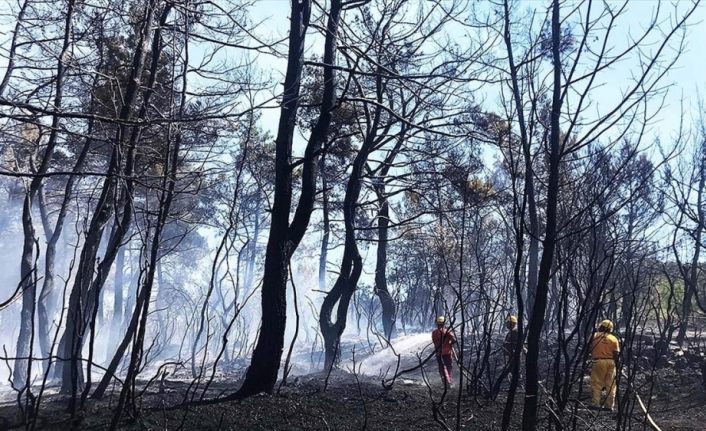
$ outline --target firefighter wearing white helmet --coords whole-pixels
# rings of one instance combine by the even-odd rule
[[[613,411],[616,391],[616,370],[619,366],[619,354],[620,350],[619,341],[616,336],[612,334],[614,326],[610,320],[603,320],[598,327],[598,331],[593,334],[589,343],[592,360],[591,377],[592,403],[594,407],[604,407]],[[606,397],[604,403],[601,403],[602,389],[606,389]]]
[[[446,318],[443,316],[439,316],[435,319],[437,327],[432,333],[432,340],[434,344],[437,359],[439,367],[439,372],[444,384],[450,386],[453,382],[452,378],[453,350],[453,346],[456,342],[456,336],[450,328],[446,328]]]

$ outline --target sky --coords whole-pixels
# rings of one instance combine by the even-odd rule
[[[698,95],[703,94],[706,87],[706,54],[704,50],[706,43],[706,3],[702,3],[691,18],[683,53],[665,81],[671,83],[672,87],[661,112],[655,119],[661,133],[674,128],[681,116],[681,99],[684,98],[686,107],[696,109]],[[259,28],[260,33],[268,36],[273,39],[286,37],[288,29],[289,0],[258,0],[250,11],[254,21],[261,21],[267,23]],[[617,29],[619,36],[615,36],[615,40],[624,40],[639,33],[649,21],[655,8],[660,6],[665,17],[674,10],[673,3],[654,0],[631,0],[625,15]],[[261,56],[258,60],[263,69],[283,78],[285,64],[283,59],[275,59],[269,56]],[[310,54],[321,54],[323,48],[321,39],[315,40],[309,36],[306,50]],[[548,2],[535,0],[523,0],[516,7],[530,9],[547,6]],[[610,71],[621,81],[632,72],[630,65],[623,65],[616,70]],[[608,97],[616,91],[608,82],[596,93],[603,93]],[[676,7],[683,11],[692,2],[680,0]],[[276,118],[277,112],[269,112]]]
[[[681,117],[681,99],[684,98],[688,116],[695,111],[699,95],[704,93],[706,86],[706,56],[703,51],[706,40],[706,3],[699,6],[692,18],[684,50],[674,69],[670,73],[665,82],[670,82],[672,87],[663,107],[655,119],[654,132],[662,135],[667,134],[676,128]],[[262,23],[257,29],[258,34],[269,40],[283,39],[287,36],[289,12],[289,0],[256,0],[250,10],[253,21]],[[618,32],[622,32],[626,41],[628,36],[636,34],[648,22],[653,11],[660,3],[655,0],[631,0],[626,17],[618,28]],[[15,13],[19,8],[19,0],[0,2],[0,53],[6,53],[15,23]],[[262,54],[257,57],[257,67],[266,74],[270,74],[274,82],[283,80],[285,65],[284,59]],[[277,109],[268,109],[263,112],[262,125],[265,129],[276,130],[277,119],[279,114]],[[321,54],[323,47],[322,38],[309,34],[307,42],[307,55]],[[548,2],[532,0],[521,0],[516,7],[528,10],[547,7]],[[617,77],[616,81],[622,80],[632,69],[630,65],[623,65],[616,70],[610,71]],[[607,100],[617,92],[609,82],[597,90],[598,95],[604,94]],[[4,76],[8,59],[3,54],[0,60],[0,76]],[[671,2],[662,2],[661,7],[664,13],[671,12],[675,6]],[[686,7],[692,2],[682,0],[675,4],[680,10]],[[451,29],[451,36],[462,40],[462,36]],[[493,103],[492,96],[488,102]]]

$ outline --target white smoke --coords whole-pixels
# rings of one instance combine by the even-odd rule
[[[358,358],[360,373],[369,376],[377,376],[389,374],[389,372],[394,371],[399,359],[400,363],[405,363],[416,362],[418,357],[426,357],[433,349],[431,341],[431,337],[429,333],[418,333],[416,334],[400,336],[391,340],[391,346],[383,349],[365,358]]]

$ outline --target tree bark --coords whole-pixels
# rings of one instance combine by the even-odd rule
[[[66,334],[70,334],[74,350],[70,352],[72,368],[76,368],[76,364],[80,357],[86,325],[93,325],[97,308],[97,296],[99,295],[106,278],[132,222],[132,198],[134,187],[134,182],[131,178],[135,167],[135,150],[140,138],[141,131],[139,127],[134,127],[128,145],[127,158],[125,164],[124,175],[127,179],[126,184],[121,194],[122,217],[116,228],[111,234],[104,258],[98,267],[97,275],[86,292],[87,304],[94,304],[93,310],[84,311],[79,308],[75,313],[80,315],[89,311],[93,313],[89,318],[79,322],[82,326],[73,325],[70,333],[68,323]],[[159,58],[162,52],[162,30],[172,9],[172,4],[167,3],[162,10],[154,33],[149,51],[146,44],[149,39],[149,33],[152,29],[152,20],[155,4],[153,0],[147,7],[142,33],[142,43],[138,44],[138,48],[135,53],[132,83],[139,83],[139,76],[145,61],[146,53],[150,52],[150,68],[148,80],[146,87],[143,91],[142,103],[137,117],[141,119],[145,118],[153,91],[159,66]],[[137,88],[133,92],[129,86],[126,91],[133,96],[125,98],[126,103],[121,112],[129,118],[133,98]],[[69,390],[66,382],[67,378],[72,379],[71,370],[64,370],[62,386],[62,390]],[[131,323],[124,338],[132,337],[137,329]],[[113,357],[112,365],[116,358],[121,359],[124,352],[120,350],[121,344]],[[71,394],[82,383],[80,379],[78,382],[71,382]],[[135,314],[140,308],[140,299],[143,292],[139,292],[135,307]],[[99,384],[99,387],[111,373],[107,372]],[[117,142],[121,142],[121,125]],[[86,388],[85,394],[91,388]],[[160,208],[160,214],[164,208]]]
[[[111,423],[111,429],[115,429],[121,416],[129,394],[134,390],[136,377],[139,372],[143,357],[143,351],[151,298],[154,285],[155,273],[159,270],[159,289],[163,288],[161,273],[160,250],[162,234],[167,223],[175,193],[177,174],[182,137],[181,130],[171,144],[170,127],[167,137],[168,146],[164,158],[165,174],[162,181],[162,192],[159,199],[159,208],[155,225],[150,244],[148,266],[142,289],[140,289],[130,329],[126,334],[124,340],[133,340],[132,349],[126,377],[118,398],[118,403],[115,414]],[[161,48],[161,29],[165,24],[171,10],[172,4],[166,4],[161,14],[159,26],[154,35],[153,48],[151,85],[154,78]],[[184,68],[182,76],[182,85],[178,117],[182,119],[186,103],[186,94],[187,88],[186,77],[189,66],[189,42],[187,38],[184,42]],[[122,356],[122,352],[114,356],[112,365]],[[185,27],[189,27],[188,18]]]
[[[132,197],[134,186],[133,174],[135,163],[135,150],[140,137],[140,127],[135,125],[127,143],[127,153],[122,173],[125,178],[118,204],[122,211],[119,221],[111,234],[103,259],[94,270],[97,254],[105,226],[113,211],[110,201],[118,184],[114,176],[120,171],[121,147],[127,132],[127,126],[121,124],[118,128],[108,171],[110,175],[106,178],[89,227],[79,263],[75,282],[70,294],[66,328],[60,347],[63,361],[69,361],[68,367],[64,366],[62,370],[62,393],[72,393],[70,409],[73,409],[78,388],[83,385],[81,355],[86,329],[91,326],[97,312],[97,299],[126,233],[129,229],[132,221]],[[124,102],[120,112],[120,119],[127,120],[132,116],[133,105],[140,87],[140,80],[149,48],[150,35],[153,30],[153,14],[156,0],[152,0],[146,5],[145,16],[140,31],[140,37],[133,59],[130,78],[123,97]],[[172,6],[168,5],[163,9],[159,24],[154,31],[151,49],[151,65],[148,81],[143,92],[142,103],[137,118],[143,119],[146,114],[156,78],[161,50],[161,42],[160,31]]]
[[[113,300],[114,304],[112,320],[110,324],[110,340],[114,340],[118,338],[123,324],[124,307],[123,306],[125,266],[125,257],[127,244],[119,249],[116,259],[113,292]],[[114,343],[109,343],[106,347],[106,357],[108,357],[113,350],[114,346]]]
[[[683,300],[681,306],[681,318],[678,329],[676,340],[679,346],[682,347],[685,340],[688,327],[688,322],[691,312],[691,307],[694,295],[698,285],[698,271],[704,225],[706,221],[706,214],[703,208],[703,199],[704,189],[706,185],[706,154],[703,153],[706,149],[702,149],[701,159],[699,162],[699,179],[697,193],[696,211],[697,213],[697,223],[694,234],[694,253],[687,272],[680,268],[684,281],[684,291]]]
[[[30,356],[31,345],[30,341],[33,330],[36,291],[34,269],[34,228],[31,214],[32,200],[29,190],[24,199],[22,215],[22,221],[24,237],[21,261],[22,307],[20,317],[20,329],[16,347],[16,356],[23,359],[16,359],[13,372],[13,384],[15,388],[24,388],[31,376],[30,361],[26,358]]]
[[[260,194],[256,195],[257,202],[255,207],[254,222],[254,227],[252,236],[250,239],[250,243],[247,250],[247,257],[244,281],[243,286],[243,297],[246,297],[251,291],[254,283],[255,275],[255,266],[258,250],[258,240],[260,235],[261,225],[260,219],[261,215],[261,209]],[[239,301],[239,298],[235,298],[236,301]]]
[[[394,161],[402,146],[406,137],[406,125],[403,125],[396,143],[385,159],[379,173],[379,177],[373,180],[374,188],[378,201],[378,238],[376,258],[375,281],[374,291],[381,301],[383,331],[388,340],[394,335],[397,306],[388,288],[386,271],[389,224],[390,220],[389,211],[389,203],[386,194],[385,180]],[[406,108],[403,104],[401,116],[406,117]]]
[[[362,269],[362,258],[359,253],[355,237],[355,212],[361,187],[360,180],[363,165],[367,159],[367,153],[361,150],[356,157],[347,187],[343,205],[345,233],[344,251],[339,275],[333,287],[326,295],[321,307],[319,320],[321,332],[324,340],[325,356],[324,368],[329,369],[336,362],[340,352],[340,338],[346,326],[349,303],[355,291]],[[335,322],[332,318],[333,309],[338,303]]]
[[[552,7],[551,27],[552,35],[553,81],[551,116],[549,167],[549,175],[547,183],[546,216],[545,236],[543,242],[543,250],[539,270],[535,300],[528,328],[526,367],[526,386],[522,425],[524,431],[536,430],[537,421],[538,395],[538,382],[540,339],[543,326],[555,247],[556,247],[557,209],[559,190],[559,167],[561,158],[559,121],[561,112],[561,72],[560,41],[561,33],[559,10],[559,0],[554,0]]]
[[[525,169],[524,176],[524,184],[529,220],[529,244],[527,270],[526,311],[531,312],[533,305],[537,283],[539,252],[539,227],[536,204],[536,196],[534,184],[534,171],[532,165],[532,160],[530,136],[524,110],[525,109],[519,84],[519,72],[513,54],[509,6],[507,0],[504,0],[504,40],[508,56],[509,70],[514,104],[517,112]]]
[[[1,97],[8,84],[14,70],[15,60],[19,34],[26,11],[31,0],[24,0],[18,14],[16,23],[13,32],[13,36],[11,40],[9,49],[6,55],[8,61],[5,74],[2,81],[0,83],[0,97]]]
[[[324,340],[325,356],[324,367],[329,370],[337,360],[340,353],[340,338],[346,327],[349,303],[356,289],[363,265],[356,241],[356,211],[361,188],[361,183],[364,167],[373,148],[382,112],[381,103],[383,88],[379,73],[376,79],[378,100],[368,132],[353,162],[351,174],[348,181],[344,198],[343,207],[345,233],[344,248],[339,275],[333,287],[326,295],[321,306],[319,319],[320,329]],[[333,309],[337,304],[336,319],[332,321]]]
[[[328,255],[328,249],[330,238],[330,227],[329,204],[329,194],[325,169],[325,155],[322,155],[320,161],[320,166],[319,171],[321,175],[322,185],[322,205],[323,227],[323,232],[320,249],[319,268],[318,280],[319,282],[319,290],[325,291],[326,285],[326,271]]]
[[[54,293],[54,285],[56,253],[56,246],[61,236],[73,193],[73,188],[78,175],[71,175],[68,179],[64,191],[64,195],[53,230],[47,232],[48,240],[45,255],[45,265],[44,278],[38,304],[38,336],[42,357],[47,358],[51,355],[50,327],[50,316],[53,312],[53,307],[51,304]],[[82,168],[86,159],[90,146],[91,140],[87,139],[73,168],[72,173],[78,173]],[[88,136],[91,135],[93,128],[93,120],[89,120]]]
[[[20,330],[17,342],[16,354],[17,358],[26,358],[30,356],[31,346],[30,339],[33,333],[36,298],[36,276],[33,262],[34,252],[35,232],[31,213],[33,208],[34,199],[41,187],[43,178],[41,174],[47,171],[56,147],[60,120],[59,115],[53,115],[48,140],[39,166],[36,173],[40,174],[32,178],[25,196],[22,217],[24,240],[20,267],[22,298],[22,308],[20,320]],[[58,57],[53,104],[56,109],[60,109],[63,99],[64,83],[66,67],[65,63],[71,46],[73,13],[75,0],[68,0],[62,47]],[[30,359],[17,359],[14,364],[13,383],[18,389],[24,387],[29,376]],[[11,69],[9,67],[4,79],[9,79]],[[41,137],[41,132],[37,139],[37,145]],[[24,4],[20,12],[24,13]]]
[[[375,280],[375,291],[381,301],[383,330],[387,339],[391,339],[393,335],[396,316],[396,304],[389,291],[387,284],[386,270],[387,260],[388,231],[389,221],[389,204],[385,196],[379,197],[380,205],[380,209],[378,215],[378,238],[376,259]]]
[[[307,228],[315,201],[317,153],[327,136],[333,111],[336,105],[335,68],[336,37],[342,4],[341,0],[333,0],[330,5],[324,51],[324,90],[319,118],[309,138],[304,154],[300,196],[293,222],[289,224],[292,195],[292,176],[291,161],[293,133],[296,125],[303,61],[305,33],[308,27],[311,10],[311,1],[304,0],[300,2],[292,2],[289,38],[288,63],[285,78],[283,100],[276,142],[275,171],[275,190],[270,231],[266,252],[262,294],[262,324],[251,362],[242,387],[227,399],[243,398],[262,392],[272,393],[276,382],[283,350],[286,321],[286,292],[290,259],[300,242]]]

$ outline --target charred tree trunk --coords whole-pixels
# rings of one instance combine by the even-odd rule
[[[160,260],[161,256],[160,250],[162,234],[167,223],[175,193],[180,150],[182,141],[182,131],[178,132],[172,144],[171,126],[167,134],[167,147],[164,157],[165,174],[161,184],[163,190],[159,198],[159,208],[150,244],[147,270],[143,285],[139,292],[130,326],[121,345],[122,351],[114,356],[111,366],[115,366],[122,356],[127,341],[132,341],[132,349],[126,376],[119,395],[117,408],[111,424],[111,429],[116,429],[129,395],[135,390],[135,380],[142,364],[144,343],[155,276],[158,270],[159,284],[159,290],[164,288],[162,281]],[[151,84],[153,84],[161,47],[161,29],[165,24],[173,5],[167,4],[162,11],[159,23],[159,27],[155,32],[152,49],[152,63]],[[182,120],[186,102],[187,85],[186,78],[189,65],[189,42],[187,38],[184,42],[184,64],[178,118]],[[133,404],[132,414],[137,415],[137,407]],[[189,28],[188,17],[184,27]]]
[[[129,142],[124,174],[127,179],[121,196],[122,218],[112,234],[106,249],[106,254],[98,269],[96,278],[91,285],[87,294],[88,304],[93,303],[92,315],[86,320],[85,325],[93,324],[97,307],[97,299],[112,264],[131,225],[132,219],[132,198],[134,187],[134,181],[128,178],[132,177],[135,164],[135,150],[140,138],[141,129],[137,126],[133,129]],[[146,52],[150,52],[150,69],[147,85],[143,92],[142,103],[137,117],[143,119],[146,115],[156,80],[159,64],[159,58],[162,52],[162,30],[172,9],[172,5],[167,3],[162,10],[148,51],[146,44],[152,25],[152,18],[155,6],[152,1],[147,7],[143,30],[144,37],[135,55],[135,61],[139,65],[133,68],[133,73],[141,70],[144,63]],[[80,358],[80,351],[82,347],[84,327],[75,332],[74,338],[78,340],[71,358],[71,365],[76,363],[76,357]],[[131,339],[137,329],[132,321],[124,337]],[[121,344],[113,357],[111,364],[115,361],[119,362],[125,352],[120,350]],[[132,98],[126,98],[127,102],[123,109],[124,113],[129,116]],[[135,313],[139,313],[142,290],[136,299]],[[99,384],[99,386],[112,374],[107,372]],[[134,79],[135,84],[139,82],[139,73]],[[65,370],[64,375],[64,381],[70,372]],[[160,207],[160,214],[164,209]],[[91,389],[87,387],[85,393]],[[67,334],[69,328],[67,323]]]
[[[59,115],[53,115],[51,124],[49,137],[40,164],[37,169],[37,176],[33,177],[26,192],[22,214],[22,221],[24,238],[20,268],[22,299],[22,309],[20,319],[20,330],[17,342],[16,355],[19,359],[15,361],[13,375],[13,384],[18,388],[23,388],[30,376],[29,367],[32,360],[26,358],[30,357],[31,345],[30,338],[33,338],[36,300],[36,276],[33,262],[34,256],[35,231],[31,214],[35,198],[42,185],[43,174],[47,171],[56,147],[60,120]],[[72,34],[72,24],[75,0],[68,0],[62,48],[58,58],[54,92],[53,106],[59,109],[62,105],[66,67],[65,61],[70,53]],[[9,79],[11,68],[10,65],[4,79]],[[7,83],[4,81],[0,87],[0,92]],[[41,137],[41,132],[37,138],[37,145]],[[20,11],[24,14],[25,4]]]
[[[319,322],[322,335],[324,340],[325,356],[325,369],[329,369],[338,360],[340,337],[345,329],[350,301],[355,291],[362,269],[362,259],[359,253],[355,237],[355,211],[361,186],[360,179],[362,167],[368,156],[361,151],[354,162],[351,176],[349,180],[343,205],[345,230],[345,241],[341,267],[339,275],[332,289],[327,293],[321,306]],[[338,303],[335,322],[332,318],[333,309]]]
[[[95,399],[101,399],[117,371],[119,366],[128,347],[133,340],[133,337],[136,332],[140,316],[140,305],[144,299],[140,297],[145,294],[145,290],[138,289],[137,296],[130,320],[128,322],[122,340],[115,349],[112,359],[106,368],[106,372],[101,380],[97,385],[91,397]],[[120,328],[119,326],[116,332],[116,336]]]
[[[329,204],[329,194],[326,174],[325,169],[325,155],[322,155],[320,161],[320,166],[319,171],[321,175],[322,187],[322,199],[323,233],[321,242],[319,264],[319,272],[318,277],[320,290],[325,291],[326,285],[326,270],[328,255],[328,249],[330,237],[330,227]]]
[[[537,423],[539,364],[540,339],[544,321],[546,308],[549,285],[556,244],[557,220],[557,209],[559,193],[559,167],[561,159],[561,149],[559,124],[561,112],[561,69],[560,44],[561,32],[558,0],[554,0],[552,7],[551,26],[552,44],[553,78],[550,139],[549,144],[549,175],[547,183],[546,214],[546,223],[542,257],[540,262],[535,300],[528,327],[526,367],[526,386],[522,425],[524,431],[535,430]]]
[[[329,369],[335,364],[340,353],[340,338],[346,326],[349,305],[362,271],[363,262],[358,249],[356,239],[356,211],[362,184],[363,171],[374,145],[380,121],[382,110],[380,103],[384,89],[381,77],[379,73],[376,79],[378,104],[375,109],[367,134],[352,164],[352,170],[347,185],[343,203],[345,235],[344,248],[339,275],[333,287],[326,295],[321,306],[319,319],[320,329],[324,340],[325,356],[325,369]],[[337,304],[336,319],[332,320],[333,310]]]
[[[111,212],[107,201],[112,191],[112,186],[105,186],[98,203],[100,210],[94,214],[81,254],[77,274],[70,294],[65,331],[59,346],[60,361],[68,361],[68,363],[57,363],[56,372],[62,379],[62,393],[71,393],[75,395],[79,387],[83,385],[83,370],[80,361],[80,354],[87,321],[86,315],[92,302],[88,296],[89,289],[95,273],[95,262],[101,237]],[[113,164],[112,169],[118,168]],[[110,178],[105,181],[110,182]]]
[[[110,324],[110,339],[115,340],[119,337],[120,331],[123,325],[123,319],[124,309],[123,304],[125,268],[125,257],[127,244],[119,249],[116,257],[114,283],[113,290],[113,303],[114,303],[112,320]],[[113,352],[114,347],[114,343],[108,343],[106,346],[106,358]]]
[[[527,288],[525,296],[527,305],[526,309],[529,315],[532,311],[537,282],[539,254],[539,226],[536,203],[536,194],[534,184],[534,172],[532,164],[531,143],[531,138],[524,110],[525,108],[519,83],[519,76],[520,72],[514,60],[513,54],[509,5],[505,0],[504,5],[504,40],[508,56],[509,69],[513,99],[517,113],[525,169],[524,176],[524,183],[527,209],[529,218],[529,243],[527,267]]]
[[[255,266],[258,249],[258,239],[260,235],[261,225],[260,216],[261,218],[261,197],[258,193],[256,197],[257,201],[255,209],[254,220],[254,227],[252,236],[250,239],[250,243],[247,249],[247,255],[245,274],[243,286],[243,296],[245,297],[251,292],[255,277]],[[240,299],[236,297],[235,300],[237,301]]]
[[[389,290],[387,283],[387,258],[388,236],[390,219],[389,212],[389,203],[386,194],[385,180],[405,140],[407,127],[403,125],[395,146],[386,157],[380,170],[379,177],[373,180],[374,188],[378,201],[378,227],[377,231],[378,235],[375,276],[375,286],[374,290],[381,302],[383,331],[388,340],[394,335],[397,312],[397,305]],[[406,117],[406,106],[402,105],[402,116]]]
[[[16,53],[20,31],[28,5],[30,4],[30,0],[24,0],[18,12],[17,19],[14,29],[8,52],[4,55],[7,59],[6,72],[0,84],[0,96],[2,96],[11,78],[15,65]]]
[[[699,179],[697,193],[696,211],[697,215],[697,224],[693,235],[694,241],[694,253],[688,271],[681,268],[684,281],[684,291],[683,300],[681,306],[681,318],[678,329],[676,340],[679,346],[683,346],[686,336],[693,298],[698,285],[698,271],[704,225],[706,221],[706,214],[703,207],[703,199],[704,189],[706,185],[706,155],[702,149],[701,159],[699,165]]]
[[[324,51],[324,89],[320,113],[306,147],[303,160],[300,197],[292,223],[289,223],[292,195],[292,170],[291,161],[293,133],[296,123],[303,63],[305,33],[309,25],[311,3],[307,0],[293,2],[290,21],[288,60],[280,118],[276,142],[275,171],[275,190],[270,231],[266,253],[262,293],[262,322],[259,335],[243,385],[238,391],[227,398],[233,399],[242,398],[262,392],[272,393],[277,377],[284,345],[284,336],[286,324],[286,292],[290,259],[300,242],[308,226],[315,200],[317,160],[316,155],[327,137],[333,111],[336,105],[335,68],[336,37],[342,4],[340,0],[333,0],[330,4]]]
[[[532,311],[536,294],[538,280],[539,260],[539,226],[537,214],[536,201],[534,188],[533,173],[531,169],[531,160],[525,163],[530,166],[530,170],[524,174],[527,176],[526,186],[528,197],[528,212],[530,227],[529,238],[527,278],[527,287],[526,298],[527,306],[526,310]],[[528,149],[525,156],[526,160],[530,160],[531,156]],[[532,318],[529,313],[526,318]]]
[[[378,238],[376,259],[375,280],[375,292],[380,299],[382,311],[382,322],[385,335],[388,339],[392,338],[394,330],[396,315],[396,305],[394,300],[388,289],[386,272],[387,260],[388,231],[389,221],[389,203],[384,195],[379,197],[379,201],[380,209],[378,215]]]
[[[13,385],[17,388],[24,388],[27,383],[31,373],[30,366],[31,361],[27,359],[30,355],[31,347],[30,341],[33,330],[36,291],[34,269],[34,239],[35,232],[32,219],[32,199],[31,194],[29,190],[24,199],[22,215],[22,221],[24,238],[21,262],[21,275],[22,307],[20,317],[20,329],[16,347],[16,358],[13,373]]]
[[[45,263],[44,278],[38,304],[38,336],[42,357],[48,358],[51,353],[50,328],[50,317],[53,312],[51,301],[54,294],[54,285],[56,253],[56,247],[61,235],[70,204],[77,175],[71,175],[68,179],[64,190],[64,194],[60,209],[53,230],[47,232],[48,238],[45,254]],[[79,173],[83,166],[89,150],[91,141],[87,139],[81,152],[73,168],[72,172],[75,174]],[[88,127],[88,135],[90,136],[93,129],[93,121],[91,120]]]
[[[86,330],[93,325],[98,306],[98,297],[119,249],[132,221],[132,197],[134,186],[133,174],[135,163],[135,150],[140,138],[141,129],[139,125],[133,128],[127,144],[127,152],[122,174],[125,178],[118,204],[122,211],[109,240],[103,259],[94,270],[97,254],[105,226],[113,212],[113,206],[110,202],[118,185],[115,175],[120,171],[121,148],[128,128],[122,123],[118,128],[107,177],[105,181],[92,218],[81,254],[75,282],[70,295],[66,327],[60,348],[63,360],[70,363],[61,370],[62,378],[62,392],[72,394],[70,410],[73,410],[78,388],[83,385],[81,356]],[[123,121],[132,117],[132,108],[138,92],[147,54],[151,51],[151,66],[148,81],[143,91],[142,102],[138,118],[143,119],[146,114],[156,78],[161,50],[161,42],[160,31],[172,6],[168,5],[162,10],[162,15],[153,37],[150,51],[149,40],[154,27],[153,18],[155,0],[145,6],[145,16],[140,31],[140,37],[133,59],[130,78],[124,94],[120,117]]]

